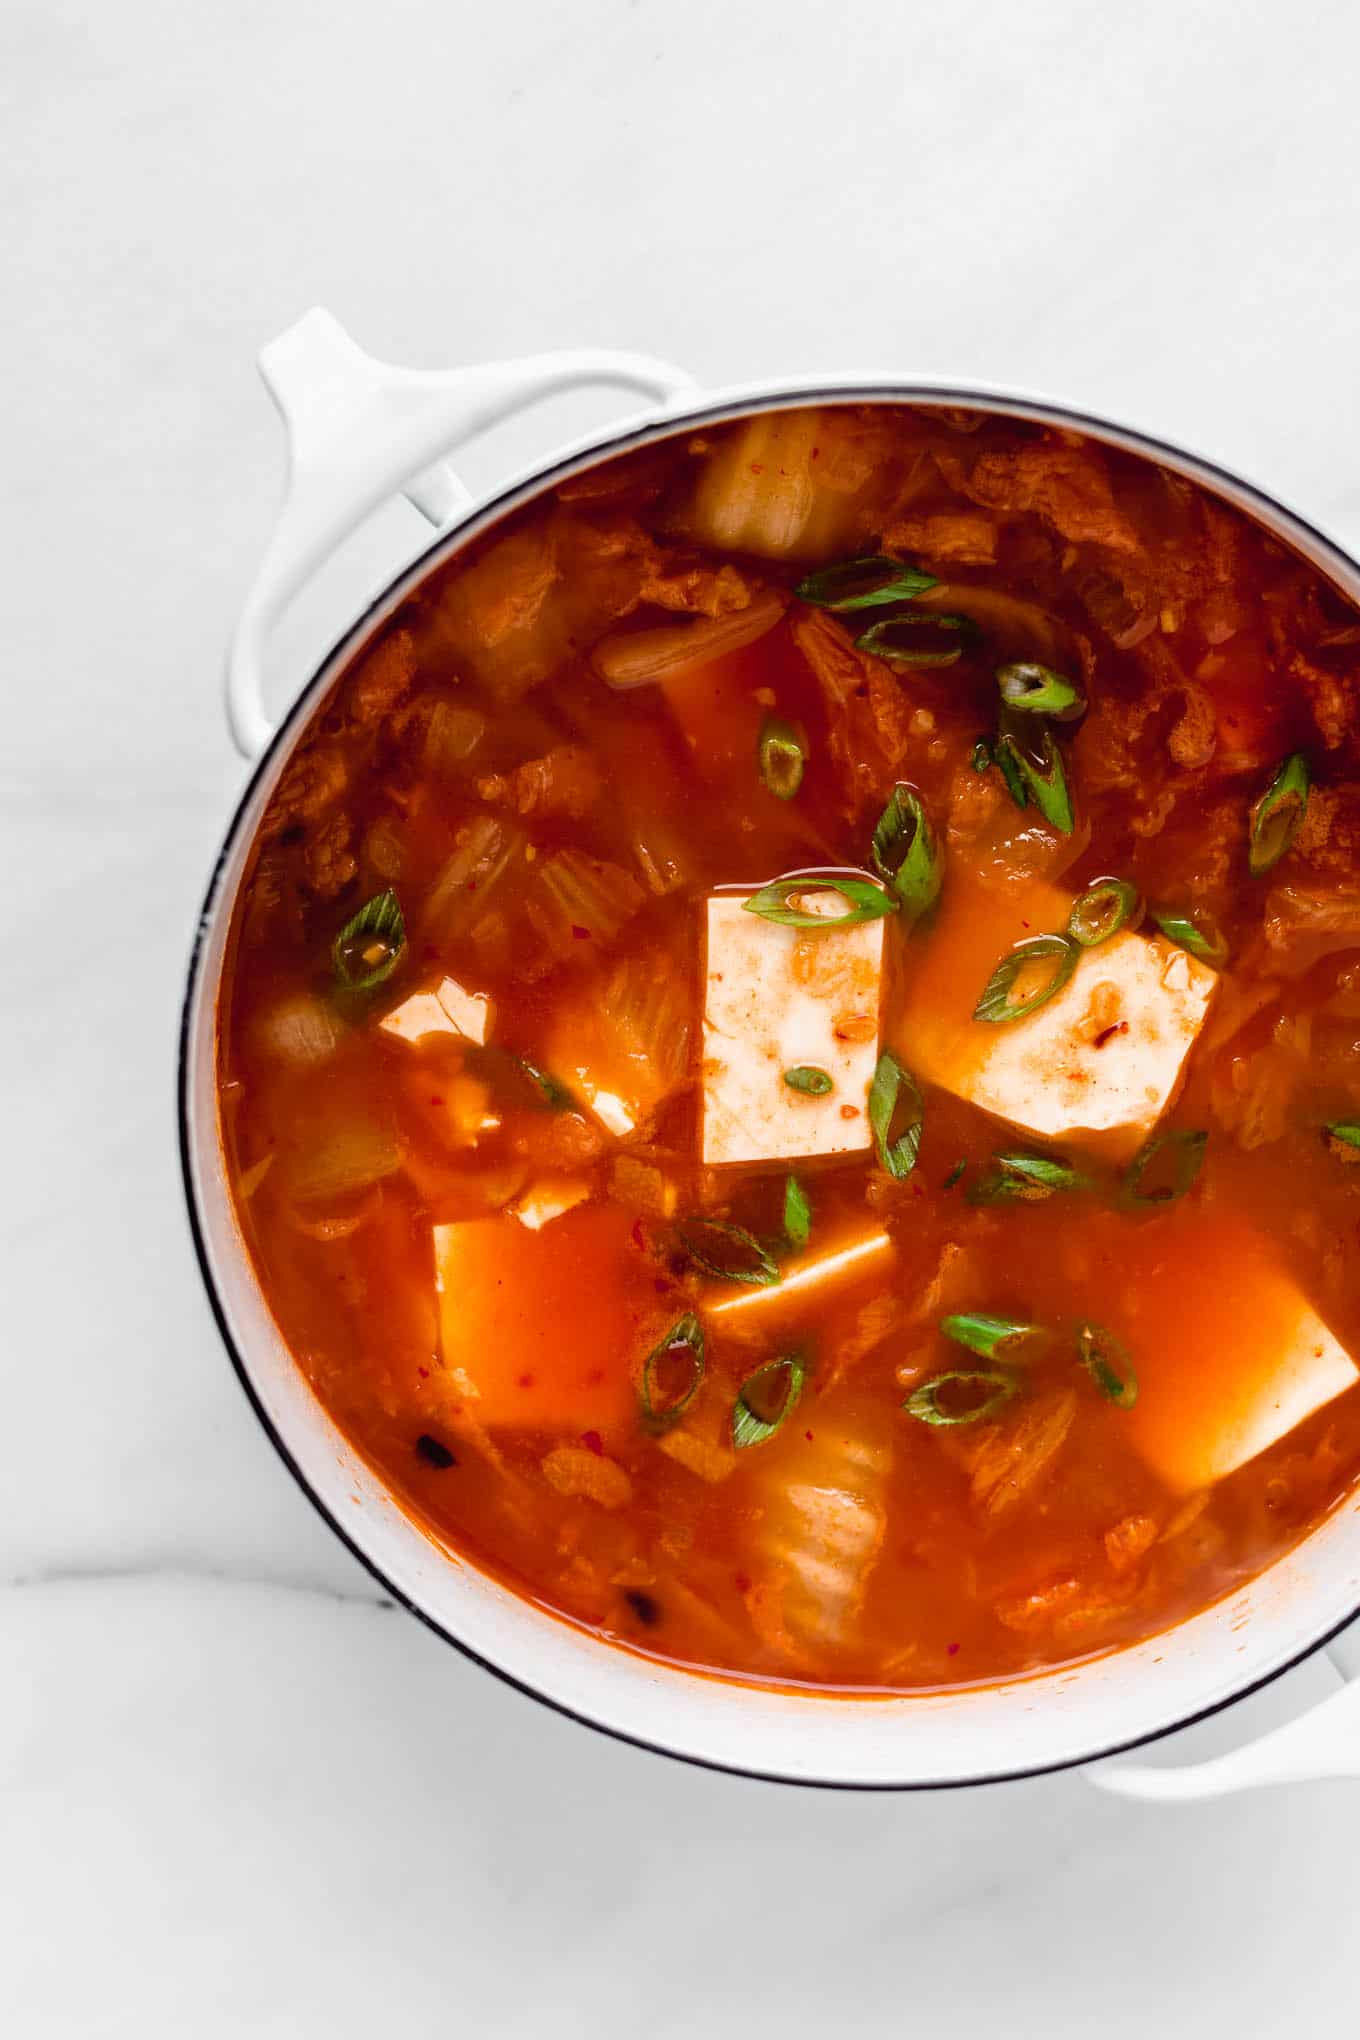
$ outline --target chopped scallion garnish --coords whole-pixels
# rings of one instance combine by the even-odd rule
[[[332,966],[341,985],[348,990],[367,991],[387,979],[398,965],[407,943],[403,914],[395,891],[390,888],[368,900],[337,934],[332,945]]]
[[[1217,968],[1227,962],[1229,946],[1214,917],[1205,908],[1181,912],[1155,908],[1150,909],[1152,918],[1162,934],[1197,958]]]
[[[827,931],[880,918],[898,910],[898,897],[874,881],[834,875],[821,876],[814,874],[775,880],[744,902],[744,910],[780,925],[803,929]],[[799,903],[808,897],[834,891],[847,903],[845,913],[821,914],[809,911]]]
[[[790,1174],[786,1179],[784,1197],[784,1231],[791,1244],[797,1246],[806,1245],[810,1236],[812,1211],[809,1199],[798,1179]]]
[[[767,790],[780,800],[790,800],[798,791],[803,779],[807,756],[807,738],[799,727],[782,718],[771,715],[765,718],[758,738],[757,755],[760,777]]]
[[[784,1070],[783,1081],[788,1088],[808,1096],[818,1097],[828,1095],[834,1087],[831,1075],[824,1069],[814,1066],[797,1066]]]
[[[1131,1409],[1137,1397],[1138,1384],[1128,1351],[1118,1339],[1106,1329],[1090,1323],[1084,1323],[1077,1329],[1077,1356],[1103,1394],[1120,1409]]]
[[[837,563],[805,577],[793,592],[804,602],[837,612],[848,612],[910,600],[937,585],[936,578],[891,556],[875,555]]]
[[[1033,1324],[983,1313],[953,1313],[940,1320],[940,1330],[945,1336],[985,1359],[994,1360],[1020,1356],[1021,1348],[1032,1347],[1046,1337],[1042,1328]]]
[[[1064,987],[1074,972],[1081,950],[1068,934],[1054,934],[1030,937],[1016,945],[995,967],[974,1008],[973,1018],[991,1024],[1007,1024],[1028,1017]],[[1012,992],[1023,975],[1035,965],[1049,963],[1049,974],[1031,991],[1012,999]]]
[[[654,1432],[666,1430],[676,1422],[696,1395],[705,1373],[705,1338],[702,1324],[694,1313],[685,1313],[644,1360],[638,1393],[644,1427]]]
[[[942,852],[920,795],[911,786],[897,784],[872,834],[872,856],[875,869],[897,894],[909,914],[915,919],[926,913],[938,897],[942,879]]]
[[[1310,774],[1306,757],[1296,752],[1283,761],[1271,782],[1250,812],[1249,867],[1252,877],[1265,875],[1280,861],[1292,845],[1304,817],[1310,789]]]
[[[950,1370],[924,1383],[905,1399],[902,1409],[918,1420],[934,1426],[952,1426],[977,1422],[992,1416],[1018,1393],[1020,1383],[1013,1375],[997,1369]]]
[[[972,749],[969,762],[972,770],[978,774],[984,773],[993,763],[993,748],[990,740],[983,737],[976,740]]]
[[[1160,1206],[1176,1200],[1190,1189],[1198,1176],[1206,1151],[1208,1136],[1206,1131],[1176,1130],[1155,1138],[1146,1144],[1130,1164],[1124,1178],[1123,1193],[1126,1202],[1136,1206]]]
[[[744,1380],[739,1390],[732,1410],[731,1435],[734,1448],[740,1450],[767,1440],[777,1432],[790,1414],[801,1396],[807,1373],[806,1362],[800,1354],[794,1353],[776,1358],[763,1364]]]
[[[994,1154],[990,1171],[970,1191],[970,1201],[977,1204],[1017,1201],[1040,1201],[1055,1195],[1090,1188],[1092,1179],[1061,1158],[1020,1152]]]
[[[873,625],[855,640],[856,648],[895,664],[920,667],[942,667],[954,664],[962,656],[963,642],[945,646],[930,637],[931,632],[954,633],[963,640],[975,637],[978,629],[971,618],[944,612],[914,611],[907,614],[885,619]]]
[[[1053,828],[1063,834],[1071,834],[1074,826],[1074,813],[1062,755],[1050,730],[1045,729],[1039,741],[1041,756],[1037,761],[1029,755],[1013,733],[1006,732],[997,739],[996,755],[1009,789],[1020,807],[1026,804],[1016,791],[1019,786]]]
[[[918,1158],[923,1130],[923,1101],[915,1080],[891,1052],[885,1050],[879,1057],[868,1095],[868,1114],[880,1161],[888,1174],[900,1180],[910,1176]]]
[[[679,1223],[675,1234],[689,1261],[700,1270],[715,1277],[757,1287],[773,1286],[781,1280],[777,1264],[757,1239],[746,1229],[726,1221],[697,1217]]]
[[[1131,922],[1139,908],[1139,896],[1136,888],[1128,881],[1113,877],[1101,877],[1092,882],[1075,900],[1070,912],[1066,931],[1081,947],[1088,948],[1102,945]]]
[[[955,1163],[943,1181],[942,1188],[948,1190],[956,1186],[963,1176],[968,1166],[966,1158],[962,1158]]]
[[[1334,1152],[1343,1152],[1345,1160],[1354,1161],[1360,1153],[1360,1123],[1350,1122],[1333,1122],[1324,1127],[1324,1137]]]
[[[1080,688],[1045,665],[1021,660],[997,668],[996,679],[1002,700],[1009,707],[1022,712],[1048,715],[1060,720],[1073,720],[1084,711],[1086,704]]]
[[[556,1111],[574,1108],[576,1101],[571,1092],[555,1076],[524,1058],[518,1056],[510,1058],[536,1093],[541,1103],[549,1109]]]

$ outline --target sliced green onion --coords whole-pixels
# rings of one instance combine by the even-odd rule
[[[807,755],[807,737],[795,724],[771,714],[764,719],[758,739],[757,754],[760,777],[767,790],[780,800],[790,800],[798,792],[803,779]]]
[[[1045,729],[1040,740],[1042,758],[1037,762],[1028,756],[1013,734],[1007,732],[998,738],[996,749],[998,761],[1017,805],[1026,804],[1015,795],[1017,782],[1050,825],[1062,834],[1071,834],[1074,826],[1074,812],[1061,753],[1050,730]]]
[[[537,1094],[542,1104],[554,1111],[574,1108],[576,1101],[569,1089],[556,1077],[524,1058],[516,1056],[511,1059]]]
[[[829,1094],[833,1088],[833,1079],[826,1070],[815,1066],[797,1066],[783,1071],[783,1081],[788,1088],[805,1095],[817,1097]]]
[[[1103,877],[1094,881],[1075,900],[1069,914],[1066,932],[1083,948],[1096,947],[1109,940],[1132,920],[1139,906],[1139,896],[1136,888],[1128,881],[1112,877]]]
[[[922,633],[947,631],[968,639],[977,636],[977,628],[972,619],[962,615],[943,612],[920,611],[885,619],[873,625],[855,640],[856,648],[895,664],[922,667],[942,667],[952,665],[962,656],[963,643],[942,647]]]
[[[387,979],[396,968],[406,947],[406,934],[403,914],[395,891],[390,888],[368,900],[337,934],[332,945],[332,966],[341,985],[348,990],[366,991]]]
[[[827,931],[876,919],[899,910],[896,896],[871,880],[831,876],[804,875],[774,881],[744,902],[744,909],[778,925]],[[795,904],[806,896],[830,891],[838,894],[848,904],[845,914],[824,915],[813,913]]]
[[[639,1390],[641,1415],[644,1426],[654,1432],[666,1430],[674,1424],[692,1401],[703,1379],[705,1370],[705,1337],[701,1322],[694,1313],[685,1313],[644,1360]],[[669,1362],[681,1372],[678,1391],[669,1394],[657,1380],[658,1370]]]
[[[964,1158],[957,1161],[943,1181],[942,1188],[948,1190],[956,1186],[966,1171],[968,1161]]]
[[[1228,945],[1214,917],[1205,910],[1181,913],[1155,907],[1150,910],[1152,918],[1163,935],[1199,959],[1217,968],[1226,963],[1229,952]]]
[[[928,911],[939,895],[942,878],[942,853],[920,795],[910,785],[896,785],[873,832],[871,850],[875,869],[896,893],[911,916],[916,919]]]
[[[1016,766],[1014,745],[1004,737],[999,737],[994,748],[993,759],[999,770],[1014,804],[1022,810],[1029,804],[1028,785]]]
[[[757,1287],[773,1286],[781,1280],[777,1264],[757,1239],[742,1227],[725,1221],[694,1217],[676,1227],[676,1235],[690,1262],[705,1273],[719,1278]]]
[[[1061,1158],[1017,1152],[993,1155],[992,1169],[970,1191],[970,1201],[977,1204],[1017,1201],[1041,1201],[1055,1194],[1073,1192],[1091,1187],[1092,1179]]]
[[[794,593],[804,602],[840,613],[911,600],[938,584],[935,577],[890,556],[874,555],[841,562],[810,574],[797,584]]]
[[[1086,703],[1081,691],[1073,683],[1046,666],[1032,662],[1021,661],[1003,665],[997,669],[996,678],[1001,697],[1008,707],[1022,712],[1048,715],[1060,720],[1072,720],[1084,711]]]
[[[970,755],[970,766],[975,773],[982,774],[994,763],[992,745],[989,739],[983,737],[977,739]]]
[[[1350,1122],[1333,1122],[1324,1127],[1324,1134],[1328,1144],[1335,1149],[1347,1151],[1344,1158],[1349,1161],[1355,1158],[1355,1152],[1360,1150],[1360,1123]]]
[[[1292,845],[1304,817],[1310,788],[1310,775],[1307,760],[1301,753],[1294,753],[1283,761],[1267,789],[1253,806],[1250,819],[1249,868],[1252,876],[1261,876],[1272,870]]]
[[[799,1401],[807,1375],[806,1362],[799,1353],[777,1357],[757,1368],[741,1385],[732,1410],[731,1431],[733,1447],[739,1450],[766,1441],[778,1431]],[[771,1405],[765,1394],[766,1389],[776,1389],[781,1374],[785,1379],[778,1403]],[[764,1414],[772,1406],[773,1415]]]
[[[939,1329],[945,1336],[985,1359],[1004,1359],[1017,1353],[1017,1349],[1043,1339],[1045,1335],[1040,1326],[983,1313],[955,1313],[942,1318]]]
[[[1177,1200],[1193,1186],[1203,1162],[1208,1138],[1207,1131],[1177,1130],[1155,1138],[1144,1146],[1128,1167],[1122,1184],[1125,1201],[1136,1206],[1158,1206]]]
[[[1014,1376],[1000,1370],[950,1370],[920,1385],[904,1402],[901,1408],[917,1420],[935,1426],[953,1426],[981,1421],[991,1416],[1017,1394],[1020,1384]],[[987,1391],[978,1402],[950,1409],[942,1400],[942,1390],[960,1384],[965,1391]]]
[[[786,1179],[784,1198],[784,1231],[790,1243],[796,1246],[806,1245],[810,1236],[812,1212],[810,1202],[798,1179],[790,1174]]]
[[[880,1161],[890,1176],[900,1180],[910,1175],[917,1161],[923,1132],[923,1101],[915,1080],[891,1052],[884,1050],[879,1058],[868,1094],[868,1114]]]
[[[984,987],[973,1012],[974,1019],[992,1024],[1006,1024],[1028,1017],[1063,988],[1073,975],[1081,950],[1068,934],[1054,934],[1030,937],[1019,943],[998,963]],[[1011,994],[1019,978],[1031,965],[1052,959],[1051,975],[1033,991],[1013,1000]]]
[[[1138,1384],[1129,1353],[1122,1343],[1107,1329],[1086,1322],[1077,1329],[1077,1356],[1104,1395],[1120,1409],[1130,1409],[1137,1399]]]

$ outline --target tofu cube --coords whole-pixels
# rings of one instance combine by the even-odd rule
[[[492,1011],[491,1002],[486,995],[469,992],[452,977],[445,976],[435,990],[413,994],[381,1019],[380,1029],[416,1047],[430,1035],[443,1034],[484,1045],[489,1031]]]
[[[745,1337],[764,1337],[788,1320],[797,1320],[809,1305],[818,1307],[833,1296],[840,1299],[858,1287],[883,1284],[890,1278],[895,1252],[889,1235],[875,1223],[821,1243],[815,1251],[784,1265],[780,1282],[767,1287],[732,1284],[702,1303],[704,1314],[715,1329],[725,1329]]]
[[[1120,1256],[1135,1278],[1128,1286],[1134,1314],[1126,1329],[1140,1386],[1136,1403],[1121,1418],[1132,1444],[1171,1490],[1189,1494],[1221,1479],[1289,1434],[1297,1425],[1360,1380],[1360,1370],[1276,1256],[1271,1244],[1243,1220],[1211,1209],[1178,1225],[1173,1248],[1157,1227],[1135,1230]]]
[[[913,940],[907,959],[902,1003],[891,1028],[892,1039],[916,1075],[1038,1139],[1083,1147],[1116,1163],[1129,1158],[1148,1137],[1179,1091],[1189,1055],[1208,1014],[1219,981],[1213,970],[1158,934],[1122,932],[1094,949],[1084,950],[1068,984],[1027,1018],[997,1024],[973,1020],[973,1009],[994,968],[1017,941],[1065,929],[1072,896],[1042,879],[999,888],[951,876],[935,925]]]
[[[442,1356],[447,1367],[475,1391],[474,1413],[486,1427],[607,1431],[630,1422],[635,1408],[634,1363],[648,1348],[645,1313],[656,1314],[650,1264],[631,1241],[628,1215],[600,1205],[583,1205],[536,1229],[499,1217],[438,1224],[432,1229]]]
[[[872,1141],[865,1103],[877,1060],[885,923],[883,917],[841,928],[830,924],[845,908],[838,895],[809,892],[809,910],[827,912],[827,929],[802,930],[775,924],[744,910],[749,893],[716,893],[707,900],[702,1082],[702,1158],[706,1165],[745,1164],[863,1151]],[[810,1096],[785,1084],[784,1072],[801,1067],[825,1071],[832,1084],[824,1096]]]

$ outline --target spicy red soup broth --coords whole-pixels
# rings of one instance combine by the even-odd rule
[[[574,478],[429,575],[346,667],[280,779],[238,901],[220,1023],[221,1116],[239,1215],[265,1296],[318,1398],[415,1516],[533,1602],[642,1651],[744,1677],[890,1691],[1000,1678],[1146,1637],[1265,1567],[1349,1491],[1360,1465],[1360,1303],[1351,1274],[1360,1218],[1359,619],[1320,574],[1212,495],[1151,464],[1051,428],[956,411],[845,407],[778,414],[678,437]]]

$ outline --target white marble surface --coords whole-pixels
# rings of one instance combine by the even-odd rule
[[[1353,1793],[1305,1787],[1204,1809],[1142,1810],[1103,1800],[1078,1779],[911,1799],[819,1795],[715,1779],[610,1745],[505,1692],[391,1609],[311,1514],[257,1431],[217,1346],[182,1223],[171,1110],[177,998],[195,908],[240,774],[217,703],[221,648],[278,493],[279,445],[249,363],[257,346],[314,301],[327,302],[376,353],[430,365],[592,341],[659,350],[711,379],[879,363],[1046,387],[1213,449],[1356,540],[1356,362],[1360,301],[1352,116],[1360,21],[1351,5],[1159,0],[1120,10],[1069,0],[953,0],[951,5],[499,0],[326,1],[11,0],[1,16],[6,731],[0,759],[6,912],[3,1427],[0,1431],[0,2030],[18,2040],[74,2035],[566,2035],[964,2032],[1323,2034],[1355,2022]],[[1217,1749],[1331,1688],[1318,1663],[1181,1745]],[[484,482],[543,440],[547,422],[503,435],[467,465]],[[350,565],[371,578],[414,531],[394,510]],[[326,617],[289,632],[285,680]]]

